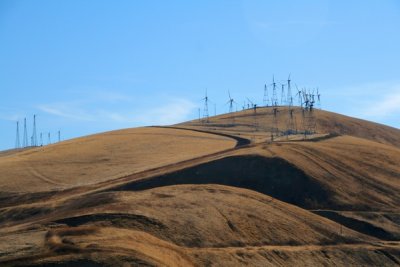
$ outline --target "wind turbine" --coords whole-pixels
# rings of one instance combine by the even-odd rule
[[[204,101],[203,118],[207,122],[209,122],[208,104],[210,102],[209,98],[207,94],[207,90],[206,88],[205,96],[202,100]]]
[[[226,104],[229,104],[229,113],[232,113],[233,111],[233,106],[234,102],[236,105],[236,103],[232,97],[231,96],[229,91],[228,90],[229,99]]]
[[[309,107],[310,100],[309,99],[309,95],[305,89],[304,88],[302,92],[305,106],[305,109],[308,109]]]
[[[253,108],[254,112],[255,113],[256,113],[257,105],[258,104],[253,103],[248,97],[247,99],[249,103],[250,103],[252,108]]]
[[[247,99],[252,106],[253,107],[254,115],[253,113],[254,119],[254,131],[257,131],[258,126],[257,123],[257,117],[256,112],[257,108],[257,104],[253,103],[248,97]]]
[[[287,81],[287,102],[288,106],[293,106],[293,101],[291,89],[291,84],[290,73]]]
[[[277,98],[276,87],[276,83],[274,79],[274,75],[273,78],[273,80],[271,84],[269,84],[273,87],[271,102],[271,106],[275,107],[276,105],[277,107],[277,100],[278,102]]]
[[[302,95],[302,91],[300,90],[299,89],[296,84],[296,91],[297,89],[296,97],[298,97],[299,104],[300,105],[298,106],[302,108],[303,106]]]
[[[310,111],[312,111],[314,106],[315,100],[314,89],[312,93],[310,93]]]

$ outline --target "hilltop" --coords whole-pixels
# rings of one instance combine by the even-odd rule
[[[0,264],[8,266],[103,266],[157,265],[174,266],[225,265],[285,266],[362,265],[393,266],[400,265],[400,138],[400,130],[379,124],[321,110],[315,110],[315,132],[304,135],[302,109],[296,108],[294,112],[295,127],[289,135],[271,136],[277,127],[280,132],[288,132],[287,120],[289,115],[286,107],[279,107],[275,126],[272,108],[264,107],[210,117],[208,121],[194,120],[167,127],[147,127],[113,131],[70,140],[47,146],[0,154]]]

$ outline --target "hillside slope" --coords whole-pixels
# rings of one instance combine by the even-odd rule
[[[254,117],[250,110],[210,118],[210,123],[194,121],[170,127],[157,127],[130,129],[93,135],[39,148],[3,153],[0,158],[0,266],[128,266],[133,265],[168,266],[234,266],[243,265],[266,266],[324,266],[328,265],[345,266],[400,266],[400,138],[400,130],[323,111],[316,111],[318,133],[308,136],[298,135],[277,137],[271,142],[270,108],[257,110],[257,132],[254,126]]]
[[[257,108],[256,112],[252,109],[210,117],[208,124],[203,121],[195,120],[178,124],[178,126],[194,129],[200,129],[219,132],[224,132],[235,135],[244,136],[262,141],[270,140],[271,130],[274,121],[273,110],[271,107]],[[315,118],[316,128],[317,133],[327,134],[329,133],[343,135],[348,135],[395,146],[400,147],[400,130],[392,127],[335,113],[323,110],[314,109],[313,114]],[[288,128],[289,111],[287,107],[278,107],[277,118],[277,127],[279,132],[285,132]],[[302,110],[295,106],[293,114],[293,118],[295,129],[300,132],[304,132],[304,119]]]
[[[0,185],[1,191],[27,192],[33,192],[65,189],[77,186],[90,184],[112,179],[153,168],[213,153],[235,147],[236,141],[226,137],[196,132],[191,132],[173,129],[151,128],[137,128],[110,132],[70,140],[48,146],[33,148],[9,155],[0,158]]]
[[[63,261],[67,263],[85,260],[99,264],[121,264],[125,262],[146,264],[187,266],[205,264],[215,257],[215,264],[222,264],[220,257],[233,264],[258,264],[265,263],[276,264],[282,261],[282,255],[296,255],[302,258],[303,264],[311,263],[320,264],[327,260],[334,261],[345,255],[362,258],[362,263],[387,264],[387,256],[377,253],[381,248],[376,239],[359,233],[311,213],[267,196],[247,190],[215,185],[194,186],[189,185],[157,188],[136,193],[129,192],[109,193],[91,196],[85,200],[93,203],[91,207],[83,206],[80,199],[75,199],[61,205],[70,207],[67,211],[58,211],[58,207],[53,207],[54,211],[48,216],[35,218],[29,225],[23,224],[20,229],[28,227],[33,238],[28,246],[18,233],[3,234],[9,230],[4,226],[1,231],[3,238],[14,240],[13,244],[2,243],[3,263],[14,264],[23,264],[28,258],[31,265]],[[99,203],[95,200],[100,198],[107,201]],[[10,228],[16,229],[15,225]]]

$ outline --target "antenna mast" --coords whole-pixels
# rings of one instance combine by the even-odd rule
[[[15,147],[16,149],[20,148],[20,141],[19,126],[19,121],[17,121],[16,124],[17,124],[16,133],[16,140]]]
[[[268,107],[268,97],[269,99],[268,95],[268,91],[266,83],[264,86],[264,93],[263,102],[264,106]]]
[[[61,140],[61,134],[59,129],[58,134],[58,142],[62,141]]]
[[[48,145],[52,144],[51,143],[51,136],[49,131],[48,133]]]
[[[286,85],[282,84],[281,95],[281,106],[284,106],[285,102],[284,104],[285,98],[285,91],[284,86]]]
[[[198,117],[199,123],[201,121],[201,117],[200,108],[198,108]]]
[[[29,145],[28,140],[27,128],[26,123],[26,118],[24,118],[24,126],[23,141],[23,146],[24,148],[28,146]]]
[[[291,92],[291,85],[290,74],[287,81],[287,87],[288,87],[287,91],[287,95],[288,113],[288,117],[287,128],[286,132],[287,136],[296,132],[295,129],[295,125],[293,104],[293,100]]]
[[[30,145],[34,146],[37,146],[37,140],[36,125],[36,115],[34,115],[33,120],[33,127],[32,140],[32,144]]]

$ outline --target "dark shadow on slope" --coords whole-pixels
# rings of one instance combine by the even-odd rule
[[[137,191],[164,186],[183,184],[218,184],[250,189],[302,207],[311,209],[336,206],[331,201],[332,193],[327,190],[317,181],[311,177],[307,176],[304,172],[288,162],[280,158],[267,158],[255,155],[248,156],[233,156],[185,169],[172,173],[154,177],[143,180],[128,183],[110,190],[124,191],[129,190]]]
[[[325,217],[342,225],[346,227],[354,230],[358,232],[378,238],[384,240],[390,240],[395,241],[400,240],[398,236],[392,234],[392,233],[388,232],[381,228],[367,222],[348,217],[342,215],[334,211],[312,211],[316,214]]]
[[[55,191],[37,192],[27,193],[17,193],[0,191],[0,208],[8,207],[16,205],[27,204],[33,203],[34,202],[41,201],[49,199],[54,196],[59,192]]]
[[[50,204],[33,205],[9,207],[0,210],[0,224],[14,224],[17,222],[21,223],[22,221],[27,220],[37,219],[41,217],[45,218],[50,215],[53,215],[58,212],[65,212],[65,211],[85,209],[107,204],[112,203],[114,200],[113,194],[105,193],[95,193],[83,198],[82,197],[72,198],[55,206]]]
[[[29,259],[26,263],[22,263],[16,264],[12,263],[6,266],[25,267],[86,267],[127,266],[156,266],[156,263],[148,260],[145,257],[141,258],[134,254],[129,256],[114,254],[107,255],[107,252],[97,251],[97,253],[103,255],[96,260],[81,258],[83,259],[72,259],[60,260],[52,262],[34,263],[30,263]],[[89,257],[87,254],[82,257]]]
[[[84,225],[84,224],[111,225],[115,227],[126,228],[133,228],[142,230],[147,229],[163,229],[168,228],[158,220],[141,215],[135,214],[111,213],[102,213],[100,214],[94,214],[84,215],[73,217],[64,218],[59,220],[54,221],[54,223],[63,224],[73,227]]]
[[[24,267],[74,267],[79,267],[83,266],[90,267],[101,267],[105,266],[104,264],[88,259],[79,259],[77,260],[70,260],[53,262],[39,263],[31,263],[33,264],[27,263],[25,264],[15,265],[13,266]]]
[[[385,256],[393,262],[394,264],[399,265],[400,265],[400,261],[393,255],[388,251],[384,249],[378,249],[380,250],[375,250],[375,252],[379,253]],[[393,251],[392,249],[391,253]]]
[[[289,143],[298,142],[303,142],[301,143],[308,142],[318,142],[327,140],[335,138],[341,136],[340,134],[334,133],[330,133],[328,134],[323,136],[311,138],[310,139],[292,140],[284,140],[274,142],[276,143],[286,143],[291,142]],[[305,134],[303,133],[302,133],[300,134]]]

